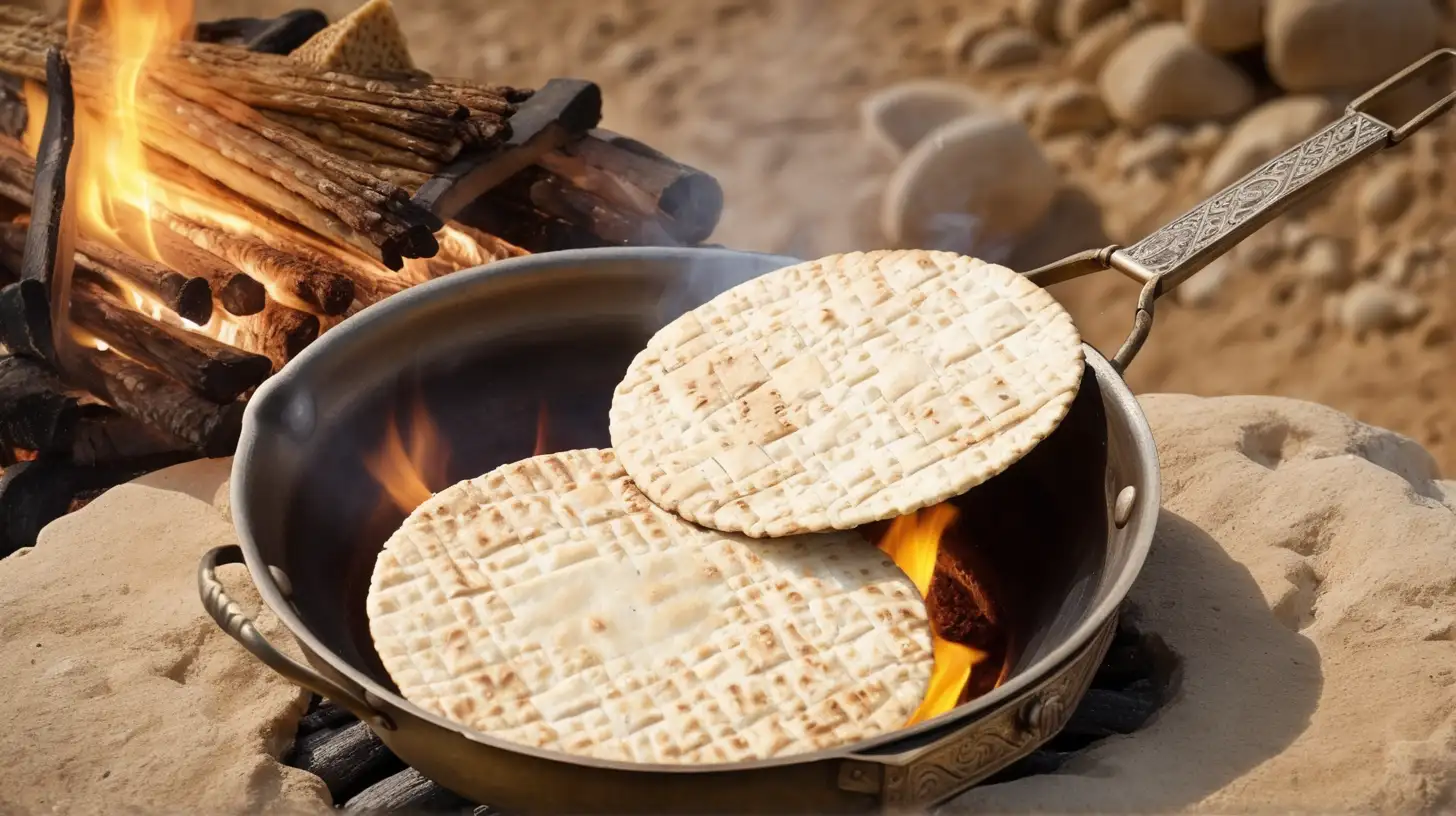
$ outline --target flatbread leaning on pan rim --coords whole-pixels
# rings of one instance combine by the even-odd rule
[[[827,749],[901,729],[922,701],[934,665],[930,629],[923,600],[909,578],[872,544],[853,531],[763,542],[697,527],[652,505],[636,489],[609,450],[583,450],[533,457],[447,488],[415,509],[377,558],[366,604],[370,631],[381,660],[405,698],[450,720],[519,744],[604,759],[674,764],[735,762]]]
[[[949,252],[888,250],[834,255],[773,271],[728,290],[663,327],[635,358],[614,394],[610,415],[610,440],[626,471],[649,499],[691,521],[718,530],[768,537],[850,528],[911,513],[962,493],[1010,467],[1058,426],[1078,393],[1085,363],[1079,334],[1066,310],[1047,292],[1008,268]]]

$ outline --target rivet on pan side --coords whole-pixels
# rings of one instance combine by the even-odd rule
[[[1132,510],[1136,502],[1137,494],[1136,488],[1129,485],[1121,490],[1115,500],[1113,511],[1113,520],[1116,528],[1121,529],[1126,525],[1130,518]]]

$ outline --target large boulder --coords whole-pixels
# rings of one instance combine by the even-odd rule
[[[202,609],[197,589],[197,561],[206,549],[238,540],[221,507],[230,459],[181,465],[113,489],[79,511],[44,528],[37,544],[0,562],[0,684],[8,698],[0,714],[0,813],[193,813],[226,814],[329,812],[329,794],[318,777],[280,764],[307,702],[307,694],[276,675],[221,631]],[[234,600],[251,613],[261,605],[242,566],[229,566],[219,572]],[[260,632],[292,653],[291,639],[270,613],[257,616]]]
[[[1156,638],[1175,654],[1179,665],[1176,694],[1141,730],[1095,743],[1051,773],[975,788],[941,810],[946,813],[1442,813],[1456,800],[1456,519],[1456,482],[1442,481],[1432,457],[1411,439],[1366,425],[1321,405],[1279,398],[1146,395],[1139,400],[1152,427],[1162,471],[1162,510],[1149,557],[1128,598],[1143,637]]]
[[[1431,0],[1269,0],[1265,21],[1266,58],[1273,78],[1289,92],[1333,90],[1363,91],[1383,80],[1433,49],[1437,42],[1439,19]]]
[[[1099,87],[1110,110],[1116,119],[1130,127],[1139,128],[1160,122],[1175,123],[1196,123],[1235,116],[1253,104],[1255,93],[1251,81],[1234,65],[1192,41],[1185,27],[1177,23],[1166,22],[1153,25],[1138,32],[1120,46],[1109,58],[1099,77]]]
[[[1205,169],[1202,187],[1205,195],[1217,192],[1314,133],[1337,117],[1340,109],[1324,96],[1305,95],[1278,98],[1265,103],[1244,116],[1232,129]]]
[[[1208,49],[1218,52],[1231,52],[1244,50],[1260,44],[1264,39],[1263,20],[1266,0],[1186,0],[1183,11],[1185,23],[1193,40]]]
[[[899,159],[930,132],[949,122],[967,115],[992,109],[994,105],[965,85],[940,79],[919,79],[897,83],[869,94],[862,101],[860,107],[861,127],[867,139],[884,155],[893,160]]]
[[[981,114],[965,117],[940,127],[915,146],[892,174],[888,182],[881,212],[884,235],[892,245],[957,251],[986,258],[1011,252],[1022,236],[1047,214],[1060,185],[1058,174],[1024,124],[998,114]]]

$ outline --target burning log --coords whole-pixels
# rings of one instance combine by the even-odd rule
[[[148,230],[161,261],[173,269],[182,270],[207,282],[218,304],[231,315],[249,315],[258,313],[265,307],[268,292],[262,283],[219,255],[197,246],[185,237],[144,217],[140,210],[128,207],[113,206],[113,215],[121,221],[121,232],[140,238]]]
[[[131,308],[94,282],[78,279],[73,286],[71,316],[76,325],[124,355],[165,373],[210,400],[220,403],[230,402],[261,383],[271,373],[272,365],[268,357],[248,353],[201,334],[154,321]]]
[[[243,350],[268,357],[272,361],[275,372],[300,353],[319,336],[321,328],[318,316],[285,306],[270,300],[264,310],[256,315],[226,319],[227,326],[232,330],[226,337],[234,345]]]
[[[24,449],[46,453],[69,449],[80,415],[78,400],[69,394],[65,386],[48,367],[41,363],[20,357],[0,356],[0,447],[7,449]]]
[[[81,265],[133,287],[153,298],[180,317],[199,325],[205,325],[210,321],[213,311],[212,291],[207,279],[185,275],[159,264],[117,251],[93,241],[82,241],[77,244],[76,259]]]
[[[11,351],[39,360],[52,361],[54,357],[54,348],[51,330],[49,297],[44,285],[37,280],[20,280],[0,288],[0,337]]]
[[[217,404],[203,398],[178,381],[116,353],[85,348],[77,354],[84,372],[78,372],[83,379],[89,380],[89,389],[123,414],[167,433],[205,456],[213,457],[230,455],[240,435],[243,403]]]
[[[344,129],[338,124],[301,115],[265,110],[264,115],[271,120],[288,126],[334,149],[337,153],[357,160],[428,175],[438,171],[445,162],[454,158],[454,154],[446,155],[444,151],[435,151],[432,145],[418,145],[412,150],[393,146]]]
[[[355,286],[350,278],[274,248],[256,238],[232,235],[220,230],[198,224],[169,212],[164,215],[164,220],[169,228],[209,252],[219,256],[265,282],[274,299],[286,306],[327,316],[342,315],[354,300]]]
[[[170,438],[135,419],[123,415],[108,406],[97,404],[81,405],[81,415],[70,450],[70,460],[81,467],[143,467],[147,470],[168,466],[195,458],[196,454],[177,440]]]

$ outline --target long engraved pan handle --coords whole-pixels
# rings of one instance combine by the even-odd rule
[[[204,554],[198,568],[198,589],[205,609],[221,628],[256,658],[289,681],[334,702],[377,729],[394,730],[394,725],[388,716],[378,711],[366,700],[363,691],[355,693],[290,658],[272,646],[257,629],[254,623],[228,595],[215,573],[219,564],[244,563],[241,548],[235,544],[213,548]]]
[[[1144,344],[1153,323],[1153,302],[1292,206],[1324,189],[1369,155],[1399,143],[1456,104],[1456,90],[1448,94],[1402,125],[1392,126],[1367,112],[1386,95],[1431,70],[1436,62],[1456,60],[1456,49],[1443,49],[1431,53],[1350,103],[1342,118],[1268,162],[1130,247],[1089,251],[1026,274],[1043,287],[1103,268],[1113,268],[1144,284],[1131,334],[1110,362],[1121,373]]]

